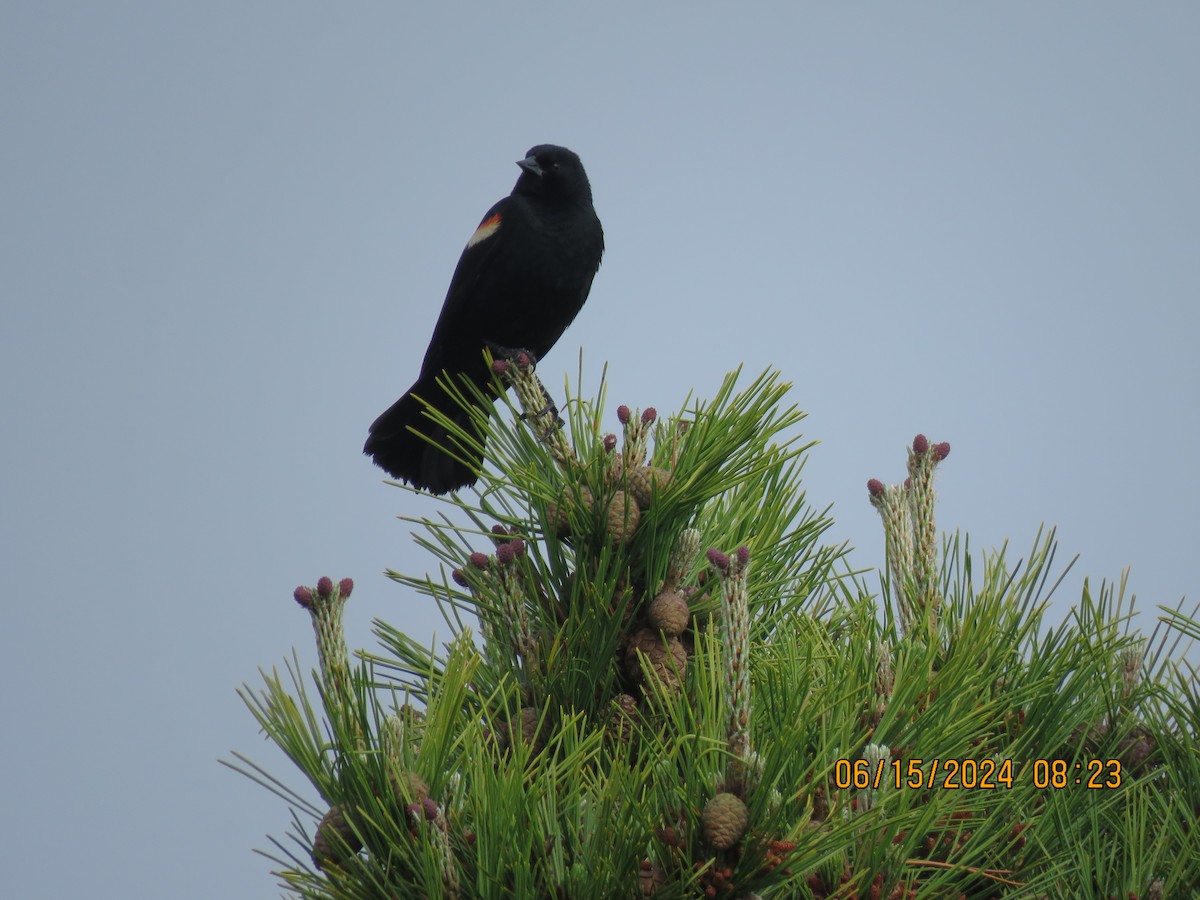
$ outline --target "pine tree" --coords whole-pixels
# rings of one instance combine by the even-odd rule
[[[807,503],[800,474],[809,448],[796,433],[803,414],[787,401],[788,386],[771,370],[742,387],[733,372],[710,403],[686,401],[677,416],[617,407],[619,433],[605,433],[604,399],[567,398],[564,422],[525,359],[494,362],[501,412],[490,418],[465,385],[449,385],[478,417],[479,433],[443,421],[465,459],[484,434],[490,465],[471,497],[450,495],[445,516],[416,521],[436,573],[390,577],[440,606],[453,635],[443,647],[430,649],[386,622],[374,623],[382,649],[350,658],[340,622],[354,583],[326,578],[293,594],[313,619],[320,668],[308,683],[297,658],[241,695],[263,728],[316,789],[320,806],[238,753],[229,764],[277,794],[292,807],[292,831],[269,852],[282,886],[293,896],[347,898],[872,897],[1182,897],[1200,889],[1200,687],[1177,651],[1180,637],[1200,637],[1196,618],[1168,608],[1149,641],[1132,630],[1125,585],[1087,585],[1068,622],[1046,624],[1047,601],[1071,568],[1056,569],[1054,532],[1040,532],[1025,559],[1010,563],[1007,548],[973,558],[966,537],[940,539],[934,523],[934,473],[951,448],[918,435],[908,452],[908,478],[901,486],[868,481],[868,497],[882,515],[888,564],[877,591],[850,565],[847,547],[824,543],[831,519]]]

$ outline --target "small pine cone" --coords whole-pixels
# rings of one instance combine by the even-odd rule
[[[392,772],[389,777],[393,789],[400,798],[407,804],[413,802],[420,803],[429,797],[430,791],[427,783],[418,775],[412,772]]]
[[[610,502],[607,511],[607,532],[614,546],[621,546],[629,541],[636,529],[640,520],[640,511],[636,503],[623,491],[617,491]]]
[[[346,819],[344,805],[335,805],[329,809],[318,826],[312,849],[312,859],[317,868],[326,871],[332,867],[338,867],[361,850],[363,846]]]
[[[706,556],[711,566],[721,572],[727,572],[731,563],[728,555],[716,548],[710,548],[707,552]]]
[[[570,523],[566,508],[559,503],[551,502],[546,506],[546,519],[557,538],[562,539],[569,537],[570,533]]]
[[[623,658],[626,676],[632,681],[637,682],[641,680],[641,663],[639,657],[639,653],[649,656],[652,650],[660,646],[663,639],[657,630],[642,626],[630,634],[626,640]]]
[[[606,734],[610,742],[627,745],[631,742],[634,724],[637,720],[638,714],[637,700],[631,695],[622,693],[611,702],[613,710]]]
[[[1082,744],[1085,752],[1089,754],[1096,754],[1108,735],[1109,729],[1107,723],[1099,722],[1089,725],[1079,725],[1075,727],[1068,742],[1067,747],[1074,747]]]
[[[630,597],[634,590],[626,575],[621,575],[614,587],[610,603],[610,610],[614,611],[619,609],[623,611],[623,624],[626,624],[633,615],[634,605]]]
[[[1138,728],[1133,733],[1122,738],[1118,746],[1119,755],[1127,768],[1136,774],[1141,774],[1146,767],[1147,761],[1155,751],[1156,743],[1152,735],[1144,729]]]
[[[566,489],[558,502],[548,503],[546,510],[546,517],[548,522],[554,529],[556,536],[561,539],[570,537],[571,533],[570,510],[577,502],[574,490]],[[592,512],[594,507],[594,500],[591,491],[586,487],[580,487],[578,496],[579,500],[589,516]]]
[[[654,896],[658,888],[667,884],[667,874],[658,863],[649,859],[644,859],[639,866],[639,880],[642,896],[648,898]]]
[[[627,477],[628,490],[641,511],[649,508],[655,491],[662,492],[668,485],[671,477],[670,472],[663,468],[652,466],[641,466],[627,470]]]
[[[540,717],[537,709],[533,707],[525,707],[521,711],[518,723],[519,738],[527,746],[531,748],[534,753],[540,752],[544,745],[539,729],[539,721]]]
[[[719,793],[706,804],[701,816],[702,832],[707,843],[718,850],[727,850],[735,846],[745,833],[749,822],[748,810],[744,802],[732,793]]]
[[[660,629],[668,635],[675,636],[681,634],[687,627],[690,620],[690,611],[686,600],[677,592],[664,590],[653,599],[649,605],[647,612],[647,620],[652,628]]]

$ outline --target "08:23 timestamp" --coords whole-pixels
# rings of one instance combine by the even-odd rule
[[[1062,789],[1074,786],[1092,789],[1116,789],[1122,784],[1122,767],[1119,759],[1090,759],[1074,762],[1056,759],[1036,759],[1015,772],[1012,759],[994,758],[975,759],[939,758],[928,759],[910,758],[902,760],[837,759],[834,768],[834,781],[837,788],[876,789],[887,786],[915,789],[982,789],[1011,788],[1016,781],[1027,777],[1035,789]]]

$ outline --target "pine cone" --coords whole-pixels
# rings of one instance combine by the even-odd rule
[[[1125,766],[1135,774],[1141,775],[1147,767],[1147,762],[1156,749],[1156,742],[1153,735],[1145,729],[1139,727],[1130,734],[1121,739],[1118,746],[1118,752]]]
[[[627,470],[627,480],[628,490],[641,510],[649,509],[655,491],[662,492],[670,482],[671,473],[664,468],[652,466],[641,466]]]
[[[405,804],[413,802],[421,803],[431,794],[427,783],[418,775],[412,772],[390,772],[389,779],[393,789]]]
[[[690,611],[686,600],[677,592],[664,590],[655,597],[649,605],[647,612],[647,620],[652,628],[660,629],[665,633],[672,636],[679,635],[687,628],[690,618]]]
[[[749,819],[748,809],[743,801],[732,793],[719,793],[706,804],[701,816],[702,832],[707,843],[719,850],[727,850],[736,845],[746,831]]]
[[[656,680],[669,692],[677,692],[682,689],[683,679],[686,672],[687,654],[678,637],[664,637],[657,629],[641,627],[631,635],[626,646],[624,661],[627,675],[632,679],[648,684],[647,677]],[[638,651],[646,657],[648,668],[644,673]]]
[[[536,754],[545,746],[539,730],[539,711],[533,707],[525,707],[521,711],[518,723],[518,735],[520,740]]]
[[[335,805],[328,810],[318,826],[312,849],[312,859],[317,868],[326,871],[332,867],[338,867],[359,852],[363,845],[351,827],[345,816],[346,807],[342,805]]]
[[[594,507],[594,498],[589,488],[580,486],[577,501],[575,492],[570,489],[565,490],[558,501],[547,504],[546,511],[546,520],[554,529],[556,536],[560,539],[569,538],[571,533],[570,510],[578,501],[590,517]]]
[[[649,859],[644,859],[639,866],[639,880],[642,896],[648,898],[654,896],[658,888],[665,885],[667,881],[667,874],[658,863]]]
[[[606,735],[612,743],[628,745],[632,737],[634,724],[637,720],[638,714],[637,700],[631,695],[622,693],[612,701],[613,711],[607,728]]]
[[[624,668],[625,674],[630,681],[641,682],[641,663],[639,658],[638,651],[647,656],[657,647],[661,645],[662,637],[656,630],[646,627],[639,627],[626,638],[623,655]]]
[[[614,546],[621,546],[629,541],[636,529],[640,520],[640,511],[637,505],[630,496],[623,491],[617,491],[610,502],[607,511],[607,532]]]

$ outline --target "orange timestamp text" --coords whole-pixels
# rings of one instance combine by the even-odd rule
[[[985,789],[1012,788],[1014,783],[1027,778],[1034,788],[1059,790],[1074,786],[1092,789],[1114,789],[1120,787],[1123,775],[1121,761],[1116,759],[1088,759],[1073,762],[1059,759],[1036,759],[1017,768],[1012,760],[1004,758],[965,759],[947,758],[889,760],[843,759],[834,761],[834,784],[839,789],[879,789],[883,787],[918,789]]]

